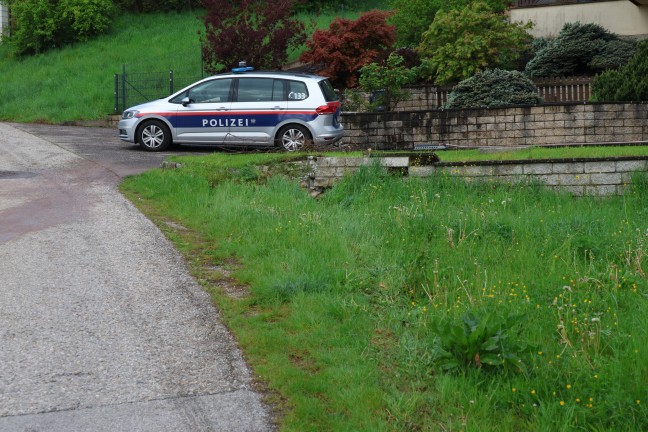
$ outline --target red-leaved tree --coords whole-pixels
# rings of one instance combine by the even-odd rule
[[[328,77],[334,85],[350,87],[354,87],[357,82],[359,71],[362,67],[374,61],[382,52],[391,48],[395,41],[395,27],[387,24],[387,18],[391,16],[389,12],[374,10],[363,14],[355,21],[337,18],[331,24],[328,31],[318,29],[307,43],[307,50],[300,56],[300,61],[313,64],[319,67],[319,73]]]
[[[205,32],[203,39],[203,60],[207,73],[215,73],[238,65],[239,61],[246,61],[248,65],[260,69],[278,69],[286,62],[288,49],[301,45],[306,39],[304,24],[292,17],[295,0],[204,0],[206,14],[204,18]]]

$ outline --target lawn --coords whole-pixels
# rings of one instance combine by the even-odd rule
[[[648,178],[638,173],[625,197],[579,198],[549,192],[534,184],[508,185],[464,182],[450,177],[402,180],[370,166],[347,178],[316,201],[299,188],[281,154],[215,155],[180,159],[181,169],[155,170],[126,180],[122,189],[172,237],[216,303],[274,403],[282,410],[281,431],[392,431],[419,430],[516,431],[523,430],[647,430],[648,331],[644,323],[648,308],[648,217]],[[244,296],[229,296],[226,286],[235,286]],[[188,230],[172,229],[177,223]]]

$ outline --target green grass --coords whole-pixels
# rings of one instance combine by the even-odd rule
[[[114,75],[122,73],[122,65],[126,64],[128,73],[165,72],[173,68],[177,75],[184,75],[190,78],[189,83],[201,77],[201,58],[199,32],[205,30],[201,18],[202,12],[193,12],[141,15],[127,14],[117,17],[110,32],[86,43],[70,46],[29,57],[17,59],[11,57],[7,46],[0,44],[0,74],[2,81],[0,88],[0,121],[59,123],[69,121],[103,119],[114,112],[115,99],[114,90]],[[326,27],[337,15],[339,11],[330,11],[315,17],[303,16],[310,29]],[[382,4],[380,0],[363,2],[363,7],[368,8]],[[298,59],[300,49],[290,53],[290,60]],[[346,17],[355,18],[360,14],[356,11],[348,11]]]
[[[597,158],[631,156],[648,156],[648,146],[601,146],[589,145],[580,147],[531,147],[527,149],[519,150],[513,149],[509,151],[495,152],[489,153],[476,150],[459,150],[439,151],[436,153],[440,158],[444,162],[484,161],[489,160],[527,160],[550,159]]]
[[[280,154],[238,156],[215,154],[206,157],[182,158],[182,169],[151,172],[127,179],[122,188],[159,221],[172,220],[189,228],[194,236],[170,232],[212,294],[251,364],[285,411],[281,428],[285,431],[348,431],[465,430],[469,431],[568,430],[633,431],[647,429],[648,331],[644,321],[648,308],[648,217],[648,178],[638,174],[625,197],[577,198],[549,192],[533,184],[504,185],[468,183],[449,177],[401,180],[372,166],[346,178],[320,200],[313,200],[283,173]],[[249,287],[249,297],[232,299],[219,287],[226,276],[208,269],[222,263],[232,266],[236,283]],[[261,163],[270,166],[269,171],[254,168]]]

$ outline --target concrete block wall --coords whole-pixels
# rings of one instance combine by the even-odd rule
[[[528,181],[540,182],[553,189],[567,191],[576,196],[592,195],[603,196],[622,194],[629,183],[634,172],[644,172],[648,170],[648,157],[630,157],[587,159],[569,159],[517,161],[494,161],[474,162],[470,164],[441,162],[424,166],[418,166],[415,157],[397,157],[374,158],[364,157],[359,158],[331,157],[309,157],[308,162],[311,171],[302,181],[302,186],[318,193],[333,186],[346,174],[354,171],[363,165],[368,165],[377,160],[384,167],[400,170],[404,175],[412,177],[427,177],[435,175],[445,175],[456,176],[475,181],[523,182]]]
[[[511,146],[627,142],[648,142],[648,103],[617,103],[613,104],[564,104],[469,110],[439,110],[372,113],[343,113],[341,120],[345,128],[345,142],[356,149],[401,150],[413,149],[418,144],[440,144],[463,147],[500,147]]]

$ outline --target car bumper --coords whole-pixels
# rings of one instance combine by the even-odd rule
[[[134,143],[135,141],[135,134],[137,122],[137,119],[123,119],[119,121],[118,126],[119,134],[119,138],[123,141]]]
[[[344,132],[344,127],[340,126],[336,128],[334,127],[327,127],[326,130],[317,135],[314,135],[313,138],[314,144],[318,145],[327,144],[331,144],[335,143],[339,141],[343,138]]]

